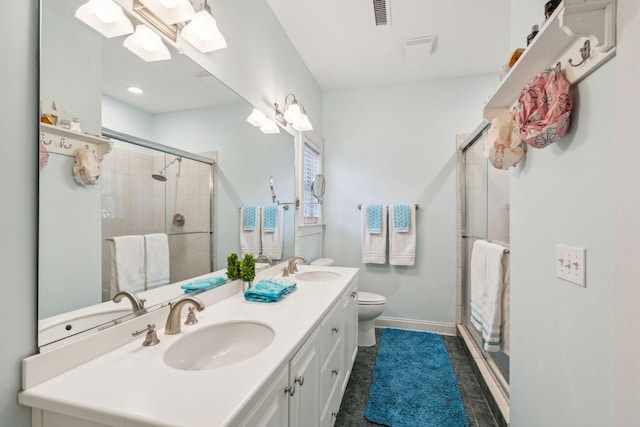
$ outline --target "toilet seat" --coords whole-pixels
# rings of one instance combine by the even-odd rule
[[[386,303],[386,298],[380,295],[372,293],[359,291],[358,294],[358,305],[380,305]]]

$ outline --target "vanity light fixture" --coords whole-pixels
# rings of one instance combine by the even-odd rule
[[[133,34],[126,38],[123,44],[126,49],[128,49],[144,60],[150,62],[162,60],[166,60],[171,58],[170,52],[163,42],[160,36],[144,24],[138,24]]]
[[[262,132],[266,134],[270,134],[279,133],[279,129],[276,123],[265,115],[263,112],[255,108],[254,108],[251,113],[246,120],[255,127],[259,127]]]
[[[288,94],[285,98],[284,107],[281,109],[278,103],[274,103],[276,120],[284,126],[291,124],[293,128],[299,131],[307,131],[314,130],[310,122],[302,104],[298,102],[294,94]]]
[[[132,33],[133,29],[132,24],[125,15],[121,7],[112,0],[90,0],[77,9],[75,16],[82,21],[106,37],[110,38]]]
[[[207,0],[203,0],[200,10],[195,15],[191,21],[183,28],[181,34],[182,38],[204,53],[222,49],[227,47],[226,40],[219,30],[215,19],[212,14],[211,7],[207,4]]]

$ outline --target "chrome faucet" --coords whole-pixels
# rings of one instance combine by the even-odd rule
[[[297,266],[297,261],[299,260],[305,263],[307,262],[306,258],[302,256],[295,256],[291,258],[290,257],[288,264],[287,271],[287,275],[296,273],[298,271]]]
[[[114,303],[118,303],[125,297],[131,302],[134,312],[143,311],[145,310],[144,304],[146,301],[146,299],[141,299],[135,294],[129,291],[120,291],[114,296],[113,301]]]
[[[256,263],[257,262],[264,259],[265,260],[269,263],[269,266],[273,266],[275,262],[274,262],[273,258],[268,255],[262,254],[255,259]]]
[[[170,308],[165,327],[165,334],[170,335],[181,333],[181,327],[180,320],[182,307],[187,304],[191,304],[195,307],[197,311],[203,311],[205,307],[204,303],[198,298],[191,296],[187,296],[175,302],[169,304]],[[195,318],[190,321],[194,322]]]

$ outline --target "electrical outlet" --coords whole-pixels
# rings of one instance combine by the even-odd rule
[[[560,278],[584,287],[586,287],[586,249],[561,245],[556,245],[556,252],[555,262],[556,270],[556,276]]]

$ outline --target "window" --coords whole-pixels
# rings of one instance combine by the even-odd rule
[[[303,209],[304,223],[318,223],[320,218],[320,206],[317,199],[312,195],[311,188],[311,184],[315,176],[321,173],[321,156],[319,151],[307,142],[305,141],[304,145],[303,158]]]

